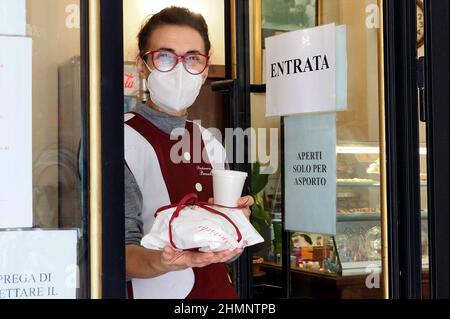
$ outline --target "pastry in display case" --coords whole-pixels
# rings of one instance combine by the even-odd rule
[[[379,146],[375,143],[342,143],[337,146],[337,224],[335,241],[343,276],[348,275],[366,274],[368,268],[381,267],[382,244],[381,240],[380,177],[380,169]],[[426,226],[426,198],[422,198],[422,216],[423,241],[427,239]],[[426,195],[426,171],[420,171],[422,197]],[[426,268],[428,262],[428,257],[424,249],[422,257]],[[420,152],[421,156],[427,154],[423,145]]]
[[[381,190],[380,177],[380,170],[379,147],[376,143],[342,143],[337,145],[336,223],[336,236],[295,232],[290,233],[291,239],[291,271],[301,277],[308,273],[316,277],[322,275],[326,278],[337,282],[342,281],[360,282],[360,290],[370,294],[365,286],[365,279],[369,272],[381,272],[382,246],[380,195]],[[281,242],[281,194],[277,193],[272,196],[272,226],[275,233],[272,237],[275,249],[273,261],[268,263],[272,267],[277,264],[281,267]],[[428,264],[428,254],[427,249],[428,243],[426,205],[426,198],[422,198],[422,257],[425,270]],[[421,173],[422,197],[426,196],[426,173],[424,169]],[[426,152],[422,146],[420,154],[424,156]],[[371,297],[382,297],[376,294]]]
[[[381,268],[382,246],[381,236],[380,181],[380,170],[379,147],[376,143],[340,143],[337,147],[337,172],[336,199],[337,215],[336,236],[332,237],[324,236],[326,242],[333,242],[333,248],[336,252],[336,260],[339,265],[335,264],[334,260],[330,258],[321,270],[327,273],[333,273],[344,276],[367,274],[368,269]],[[422,199],[422,222],[423,262],[426,269],[428,259],[427,252],[426,199]],[[426,192],[426,172],[422,171],[420,176],[423,196]],[[419,153],[425,155],[424,146]]]

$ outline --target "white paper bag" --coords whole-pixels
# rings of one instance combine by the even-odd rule
[[[228,208],[212,205],[199,204],[195,205],[188,205],[181,207],[173,207],[160,211],[157,215],[150,232],[142,239],[141,243],[145,248],[160,250],[167,245],[172,245],[175,249],[185,250],[198,248],[203,252],[216,252],[226,250],[232,250],[238,248],[243,248],[263,242],[264,240],[251,224],[242,211],[237,208]],[[174,213],[178,215],[171,220]]]

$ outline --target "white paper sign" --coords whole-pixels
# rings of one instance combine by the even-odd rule
[[[49,231],[35,230],[37,231],[0,231],[0,299],[76,299],[76,289],[78,285],[77,248],[77,230]]]
[[[336,107],[337,111],[343,111],[347,110],[348,104],[348,72],[347,49],[347,29],[346,25],[341,25],[336,27]]]
[[[334,112],[329,114],[290,116],[285,118],[285,196],[286,218],[286,230],[299,231],[332,235],[336,234],[336,116]]]
[[[26,33],[26,0],[0,0],[0,34],[5,35],[19,35],[24,36]]]
[[[297,114],[301,113],[324,112],[336,111],[336,28],[334,23],[322,26],[285,33],[272,37],[266,38],[267,57],[266,62],[266,83],[267,87],[266,100],[267,107],[266,114],[268,116]]]
[[[0,228],[19,228],[32,227],[32,98],[31,94],[32,68],[32,38],[0,36],[0,171]]]

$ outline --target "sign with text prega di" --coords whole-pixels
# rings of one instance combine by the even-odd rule
[[[291,116],[284,119],[285,129],[285,193],[286,229],[293,231],[299,231],[332,235],[336,234],[336,116],[334,112],[330,114]]]
[[[296,114],[329,112],[343,110],[347,107],[347,64],[346,41],[346,25],[337,27],[333,23],[322,26],[284,33],[273,37],[266,38],[266,83],[267,87],[266,94],[266,116],[280,116]]]
[[[77,230],[59,230],[51,231],[36,230],[32,231],[0,231],[0,299],[76,299],[76,290],[78,286],[77,247]]]

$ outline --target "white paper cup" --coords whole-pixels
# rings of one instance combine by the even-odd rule
[[[220,205],[230,207],[236,207],[238,201],[241,196],[244,184],[248,174],[246,172],[227,170],[219,170],[213,169],[212,172],[213,179],[213,183],[214,203]]]

